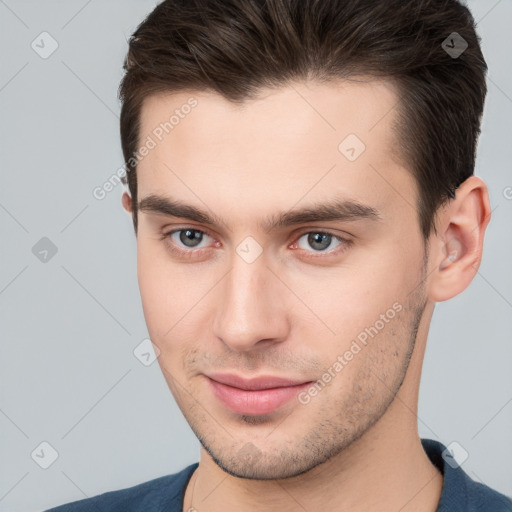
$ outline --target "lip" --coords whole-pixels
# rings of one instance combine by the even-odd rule
[[[274,412],[299,394],[305,388],[310,385],[312,381],[308,381],[272,376],[261,376],[248,379],[232,374],[217,374],[206,375],[211,389],[215,397],[226,407],[237,414],[252,415],[262,415]]]

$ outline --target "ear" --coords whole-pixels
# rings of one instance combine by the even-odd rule
[[[131,196],[128,192],[124,191],[122,195],[122,205],[125,210],[131,215],[133,214],[132,207],[132,200]]]
[[[491,217],[491,211],[487,186],[479,177],[471,176],[456,190],[456,196],[438,215],[436,224],[437,236],[433,235],[431,243],[430,260],[433,264],[429,281],[429,298],[436,302],[445,301],[457,295],[469,286],[478,270],[482,258],[484,234]]]

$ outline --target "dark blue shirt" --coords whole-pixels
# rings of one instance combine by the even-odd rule
[[[45,512],[182,512],[184,493],[188,482],[199,463],[194,463],[176,474],[164,476],[129,488],[108,492],[89,498],[62,505]],[[512,499],[492,489],[485,485],[474,481],[457,464],[449,464],[443,459],[442,454],[446,447],[438,441],[427,439],[421,439],[424,449],[431,461],[444,475],[442,492],[437,512],[512,512]]]

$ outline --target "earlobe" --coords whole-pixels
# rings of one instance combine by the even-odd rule
[[[124,209],[130,214],[132,214],[132,199],[129,193],[125,191],[122,196],[122,204]]]
[[[487,188],[485,184],[479,177],[471,176],[458,189],[455,198],[443,212],[439,221],[438,235],[435,239],[437,243],[433,245],[430,256],[435,264],[433,269],[429,287],[429,297],[436,302],[445,301],[457,295],[467,288],[476,274],[482,258],[484,233],[490,219],[491,212]]]

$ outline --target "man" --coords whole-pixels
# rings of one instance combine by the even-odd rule
[[[471,13],[456,0],[403,1],[325,0],[167,0],[158,5],[132,36],[121,87],[121,135],[130,192],[123,195],[123,207],[132,215],[138,246],[138,277],[146,322],[165,378],[179,406],[202,445],[200,461],[177,474],[59,507],[53,511],[319,511],[511,511],[511,499],[469,478],[441,442],[418,438],[416,413],[422,362],[435,303],[451,299],[469,286],[478,269],[491,209],[486,184],[473,174],[476,145],[486,91],[484,62]]]

